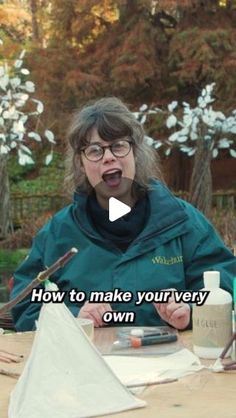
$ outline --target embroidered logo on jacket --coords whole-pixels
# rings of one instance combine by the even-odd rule
[[[164,256],[156,256],[152,258],[152,263],[155,264],[173,265],[174,264],[183,263],[183,256],[179,256],[171,257],[168,258]]]

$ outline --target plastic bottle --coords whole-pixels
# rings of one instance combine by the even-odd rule
[[[209,290],[210,292],[204,305],[200,306],[194,305],[193,308],[193,350],[199,357],[209,359],[214,359],[218,358],[232,335],[232,296],[226,291],[220,288],[220,273],[217,271],[206,271],[203,276],[204,280],[204,290]]]

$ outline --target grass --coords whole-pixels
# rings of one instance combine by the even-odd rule
[[[13,250],[8,250],[0,249],[0,302],[4,303],[8,301],[9,299],[9,294],[8,283],[9,279],[14,271],[21,262],[22,262],[29,251],[28,249],[19,249],[12,251]]]
[[[11,250],[0,249],[0,271],[7,270],[14,270],[24,259],[30,250],[26,249],[18,249],[13,251]]]

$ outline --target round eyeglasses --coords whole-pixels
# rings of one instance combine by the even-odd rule
[[[98,161],[102,159],[105,153],[105,150],[108,148],[115,157],[122,158],[128,155],[131,149],[131,147],[133,143],[131,140],[120,140],[112,143],[111,145],[103,146],[97,143],[91,144],[82,149],[81,150],[87,159],[94,162]]]

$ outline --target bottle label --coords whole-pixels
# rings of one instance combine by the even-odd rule
[[[193,344],[199,346],[210,348],[216,348],[225,346],[229,340],[232,334],[232,306],[230,302],[229,304],[219,305],[204,305],[199,307],[195,306],[193,308]]]

